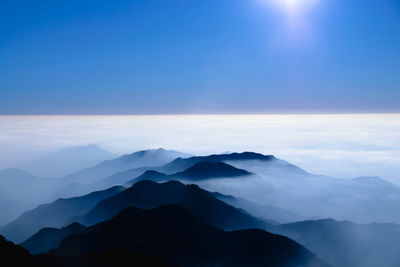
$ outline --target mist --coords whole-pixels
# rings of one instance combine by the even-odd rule
[[[288,161],[310,172],[341,178],[352,178],[360,176],[378,176],[399,185],[400,179],[400,115],[394,114],[346,115],[174,115],[152,116],[0,116],[0,169],[23,166],[31,161],[65,147],[72,146],[94,144],[115,154],[124,154],[143,149],[163,147],[198,155],[231,151],[255,151],[266,154],[271,154]]]

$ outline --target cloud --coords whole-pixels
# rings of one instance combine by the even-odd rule
[[[116,153],[129,153],[141,149],[164,147],[196,154],[220,153],[226,151],[255,151],[267,154],[273,154],[291,162],[311,172],[346,178],[369,175],[382,177],[400,185],[400,115],[392,114],[383,114],[379,115],[211,115],[117,116],[7,117],[0,117],[0,168],[16,166],[22,162],[66,146],[91,144],[95,143],[104,148]]]

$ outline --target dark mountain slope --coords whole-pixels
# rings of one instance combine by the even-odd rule
[[[85,214],[101,201],[114,195],[122,191],[125,188],[121,186],[117,186],[106,190],[91,193],[84,196],[65,199],[59,199],[52,203],[41,205],[34,209],[24,213],[15,220],[4,227],[0,230],[8,239],[18,243],[23,241],[44,227],[61,227],[68,224],[71,217]]]
[[[116,249],[109,249],[90,253],[75,255],[53,256],[55,255],[39,255],[37,256],[43,264],[47,267],[136,267],[172,267],[172,266],[148,256],[125,251]]]
[[[39,267],[43,267],[43,265],[23,248],[8,241],[2,236],[0,236],[0,266],[11,266],[20,267],[24,266]]]
[[[230,232],[225,232],[201,222],[194,217],[191,212],[177,205],[169,205],[150,210],[143,210],[132,207],[128,207],[111,220],[90,227],[80,234],[71,235],[62,240],[59,248],[52,252],[53,255],[66,255],[87,253],[111,249],[119,249],[152,256],[163,260],[169,263],[181,266],[227,266],[231,267],[240,266],[326,266],[311,253],[301,246],[286,237],[272,234],[262,230],[246,230]]]
[[[21,244],[21,246],[28,250],[30,253],[35,254],[43,253],[58,247],[61,240],[65,237],[69,235],[82,232],[86,227],[78,223],[74,223],[70,225],[60,229],[56,228],[44,228]]]
[[[232,230],[232,229],[255,228],[265,227],[265,223],[217,199],[209,192],[202,189],[195,185],[185,185],[176,181],[171,181],[161,184],[151,181],[140,181],[128,189],[120,193],[101,202],[81,219],[84,224],[92,224],[112,218],[116,215],[123,209],[129,206],[133,206],[145,209],[151,209],[162,205],[171,204],[179,204],[188,209],[195,217],[204,222],[219,228]]]

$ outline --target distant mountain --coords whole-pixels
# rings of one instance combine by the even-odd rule
[[[333,266],[342,267],[373,267],[378,266],[393,267],[400,266],[400,225],[392,224],[366,224],[362,225],[344,221],[340,222],[329,219],[324,220],[308,221],[287,224],[276,226],[270,226],[271,231],[287,236],[303,245],[312,251],[322,259]]]
[[[102,162],[94,167],[88,168],[69,175],[64,178],[62,178],[71,183],[94,183],[99,182],[112,175],[118,172],[122,172],[131,169],[142,167],[157,167],[167,163],[178,157],[186,157],[190,155],[183,153],[171,150],[167,150],[160,148],[161,149],[140,151],[127,155],[125,155],[115,159]]]
[[[129,188],[109,198],[102,201],[80,220],[85,224],[94,224],[112,218],[125,208],[129,206],[133,206],[145,209],[149,209],[168,204],[178,204],[188,209],[195,217],[204,222],[211,225],[222,229],[231,230],[250,228],[262,228],[266,226],[266,223],[251,216],[237,209],[214,197],[211,193],[204,190],[195,185],[185,185],[176,181],[171,181],[164,183],[158,183],[151,181],[140,181]]]
[[[152,180],[159,181],[171,179],[180,179],[180,177],[166,177],[165,179],[157,175],[157,173],[171,175],[183,172],[197,164],[204,162],[213,163],[218,163],[223,162],[231,164],[228,162],[239,162],[260,161],[264,163],[273,162],[277,160],[274,156],[250,152],[246,152],[242,153],[236,153],[195,157],[187,157],[185,158],[179,157],[165,165],[157,167],[143,167],[135,168],[116,173],[100,182],[105,187],[117,184],[133,184],[134,179],[148,171],[156,171],[154,172],[149,172],[140,179],[144,180],[147,175],[151,181]],[[217,177],[221,177],[219,174]]]
[[[238,161],[242,161],[257,160],[261,161],[266,162],[272,161],[276,159],[273,155],[265,155],[257,153],[251,152],[244,152],[242,153],[220,154],[205,156],[199,156],[187,158],[178,158],[167,164],[155,170],[169,174],[180,172],[185,170],[193,166],[198,163],[203,162],[217,162]]]
[[[204,161],[196,164],[182,172],[175,174],[174,176],[189,180],[197,180],[213,178],[226,177],[234,177],[250,175],[248,171],[236,168],[232,166],[222,162],[210,162]]]
[[[245,170],[239,169],[225,163],[221,162],[199,162],[194,165],[183,172],[179,172],[174,174],[168,175],[155,171],[151,170],[147,171],[138,177],[127,183],[128,184],[132,184],[138,181],[147,180],[157,181],[178,180],[192,181],[212,179],[215,178],[231,178],[235,177],[251,175],[252,174]]]
[[[78,223],[74,223],[60,229],[56,228],[44,228],[22,243],[21,246],[28,250],[30,253],[35,254],[43,253],[48,251],[59,246],[61,240],[65,237],[69,235],[79,233],[86,229],[86,227]]]
[[[118,157],[118,154],[111,153],[92,144],[93,145],[67,147],[41,157],[21,166],[22,169],[41,177],[62,177],[69,174],[90,166],[93,166],[103,161],[112,159]]]
[[[387,222],[400,223],[400,213],[397,209],[400,205],[400,188],[378,177],[362,177],[354,179],[342,179],[309,173],[285,161],[276,158],[270,161],[255,160],[237,161],[223,161],[237,168],[245,170],[255,174],[246,179],[230,179],[228,184],[225,180],[195,181],[199,186],[209,191],[216,191],[226,195],[233,195],[239,198],[243,198],[259,205],[264,205],[281,208],[304,218],[332,218],[336,220],[348,220],[358,223]]]
[[[1,209],[0,216],[0,226],[9,222],[23,212],[41,203],[51,200],[52,192],[58,190],[61,186],[59,182],[53,179],[39,178],[28,173],[17,169],[8,169],[0,172],[0,205]]]
[[[18,243],[23,241],[44,227],[59,227],[66,226],[70,221],[71,217],[82,215],[86,213],[101,201],[114,195],[122,191],[124,188],[120,186],[116,186],[109,189],[92,193],[84,196],[65,199],[59,199],[50,204],[43,204],[32,210],[25,212],[15,220],[0,229],[0,233],[6,236],[8,239]]]
[[[0,266],[24,266],[39,267],[43,267],[39,260],[38,260],[31,255],[23,248],[8,241],[2,236],[0,236]]]
[[[58,249],[54,250],[51,254],[57,256],[88,253],[110,249],[118,249],[148,255],[175,265],[184,266],[219,266],[223,267],[248,266],[326,266],[310,252],[300,245],[285,237],[268,233],[262,230],[247,230],[226,232],[205,224],[194,217],[192,212],[178,205],[169,205],[150,210],[143,210],[133,207],[129,207],[123,210],[114,218],[88,228],[81,233],[68,236],[62,240]]]

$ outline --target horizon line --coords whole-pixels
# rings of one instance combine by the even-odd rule
[[[247,112],[249,113],[141,113],[123,114],[125,113],[117,114],[0,114],[0,117],[130,117],[128,116],[137,117],[149,117],[174,116],[252,116],[283,115],[281,116],[288,115],[346,115],[400,115],[400,112],[298,112],[290,113],[292,112],[257,113],[253,113]]]

